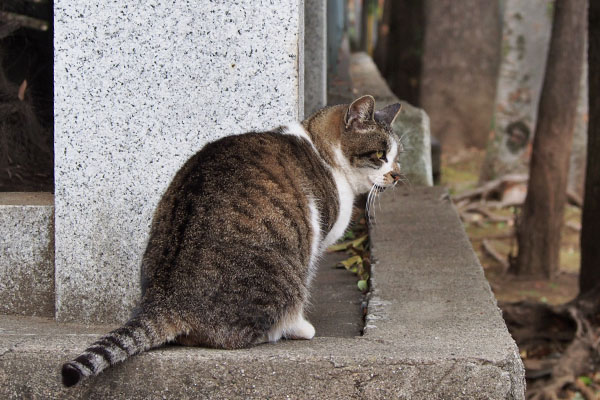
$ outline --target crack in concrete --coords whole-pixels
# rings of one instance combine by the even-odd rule
[[[362,380],[360,379],[362,376],[355,378],[355,389],[358,396],[358,398],[364,399],[366,395],[365,394],[365,388],[368,384],[374,380],[379,377],[379,374],[369,373],[369,374],[366,380]]]
[[[454,362],[451,366],[451,367],[447,369],[443,375],[443,376],[436,380],[436,384],[435,387],[439,389],[441,387],[441,383],[453,372],[455,371],[457,366],[457,362]],[[437,394],[438,392],[436,389],[435,393]]]

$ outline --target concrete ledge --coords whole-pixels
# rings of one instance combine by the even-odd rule
[[[239,351],[227,351],[196,348],[167,347],[137,356],[76,388],[67,390],[60,387],[59,370],[61,362],[73,357],[97,336],[109,330],[110,326],[92,327],[58,323],[38,318],[0,317],[0,398],[137,398],[289,398],[448,399],[522,399],[524,395],[524,370],[515,345],[508,333],[481,269],[452,206],[444,197],[445,191],[439,188],[418,188],[409,192],[400,190],[384,194],[377,219],[381,222],[373,231],[373,254],[377,261],[374,267],[373,288],[364,336],[351,337],[317,337],[311,341],[286,341]]]
[[[516,345],[508,331],[477,257],[473,251],[457,214],[449,199],[446,189],[441,187],[409,189],[403,188],[393,193],[387,192],[382,195],[381,207],[377,207],[376,221],[380,221],[371,231],[372,257],[374,261],[371,297],[363,338],[401,345],[407,358],[424,362],[447,362],[453,360],[460,364],[469,365],[476,369],[492,365],[502,370],[502,379],[488,381],[490,387],[506,379],[510,379],[508,398],[523,398],[525,385],[523,365]]]
[[[54,317],[54,196],[50,193],[20,193],[0,192],[0,313]]]

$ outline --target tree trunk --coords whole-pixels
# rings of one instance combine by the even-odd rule
[[[373,55],[373,59],[382,75],[387,68],[388,57],[389,53],[390,25],[392,17],[392,0],[384,0],[381,19],[378,26],[378,32],[376,44]]]
[[[532,140],[535,129],[538,108],[551,34],[552,21],[551,4],[553,0],[505,0],[504,5],[502,35],[502,58],[499,69],[492,131],[480,177],[481,182],[492,180],[509,173],[526,173],[528,170]]]
[[[446,152],[470,146],[484,148],[489,134],[496,88],[498,68],[500,57],[500,15],[497,1],[463,0],[426,0],[425,5],[425,30],[422,75],[420,91],[420,105],[430,116],[432,134],[440,140]]]
[[[588,55],[589,68],[588,72],[589,86],[589,119],[587,153],[590,155],[587,160],[584,201],[582,217],[581,246],[581,267],[579,284],[580,290],[580,296],[593,289],[594,285],[600,284],[600,246],[598,242],[598,236],[600,232],[600,158],[597,154],[600,154],[600,3],[596,1],[590,1],[589,16]]]
[[[563,221],[569,159],[577,106],[583,53],[584,33],[587,26],[587,0],[556,0],[554,4],[554,21],[545,78],[542,90],[530,169],[530,177],[527,195],[519,220],[517,234],[519,250],[513,271],[520,276],[529,276],[552,278],[558,271],[559,265],[560,234]]]
[[[369,53],[367,54],[372,54],[373,44],[374,39],[373,35],[374,31],[374,26],[376,18],[377,2],[374,0],[363,0],[362,6],[361,19],[361,31],[360,50]]]
[[[414,105],[419,106],[419,92],[421,76],[423,47],[424,25],[424,5],[422,0],[385,0],[383,20],[380,28],[374,60],[389,86],[396,96]]]
[[[570,157],[568,181],[567,186],[568,190],[577,195],[583,200],[584,191],[586,168],[587,148],[588,126],[589,113],[588,90],[588,70],[587,47],[587,34],[585,37],[584,56],[579,98],[572,148]]]

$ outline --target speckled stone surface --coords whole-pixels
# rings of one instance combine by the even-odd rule
[[[54,317],[54,262],[53,195],[48,193],[0,193],[0,314],[16,314],[21,315]]]
[[[316,111],[326,105],[327,101],[327,20],[327,0],[305,0],[305,90],[304,107],[305,113],[305,117],[308,117]]]
[[[139,295],[139,266],[154,208],[176,170],[207,142],[223,136],[251,130],[268,129],[303,116],[303,68],[304,4],[302,0],[283,0],[177,1],[153,0],[132,3],[115,0],[54,0],[55,40],[55,160],[56,194],[56,316],[60,321],[113,322],[126,320]]]

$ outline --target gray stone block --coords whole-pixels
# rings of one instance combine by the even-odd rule
[[[0,314],[12,314],[54,317],[54,218],[53,195],[49,193],[0,193]]]
[[[309,342],[290,341],[256,347],[248,350],[230,351],[169,347],[143,354],[115,367],[75,388],[67,389],[61,387],[58,361],[74,355],[72,348],[80,348],[90,334],[69,335],[63,330],[61,334],[28,336],[20,345],[0,348],[7,352],[0,361],[0,395],[5,399],[119,399],[251,399],[280,398],[309,399],[396,399],[429,400],[433,399],[474,400],[524,399],[512,386],[511,373],[501,366],[466,360],[456,360],[429,362],[404,358],[399,350],[386,343],[370,342],[362,339],[316,338]]]
[[[308,117],[318,110],[326,105],[327,101],[327,0],[305,0],[305,41],[304,45],[305,57],[305,80],[304,105],[305,117]]]
[[[139,264],[147,237],[152,214],[162,193],[179,167],[207,142],[225,136],[250,130],[269,129],[303,116],[303,70],[304,4],[302,0],[234,0],[225,2],[181,0],[127,3],[117,0],[68,1],[56,0],[54,4],[55,52],[55,154],[56,202],[56,317],[63,321],[113,322],[126,320],[139,295]]]
[[[464,231],[462,224],[444,187],[414,187],[400,189],[393,193],[383,193],[376,217],[377,225],[371,231],[372,259],[377,260],[372,267],[372,288],[364,334],[365,339],[387,343],[401,343],[404,357],[427,362],[456,363],[455,378],[455,394],[465,394],[465,398],[523,398],[525,385],[523,365],[516,345],[507,329],[478,259]],[[462,379],[471,373],[475,375],[480,389],[470,388],[473,383]],[[496,390],[508,390],[502,397]],[[461,398],[447,395],[436,398]],[[487,370],[492,365],[501,370]]]
[[[409,184],[416,185],[433,186],[432,158],[430,128],[429,118],[425,111],[419,108],[415,107],[404,101],[401,101],[402,109],[400,113],[394,122],[392,127],[399,137],[405,151],[399,155],[399,160],[402,172]]]

